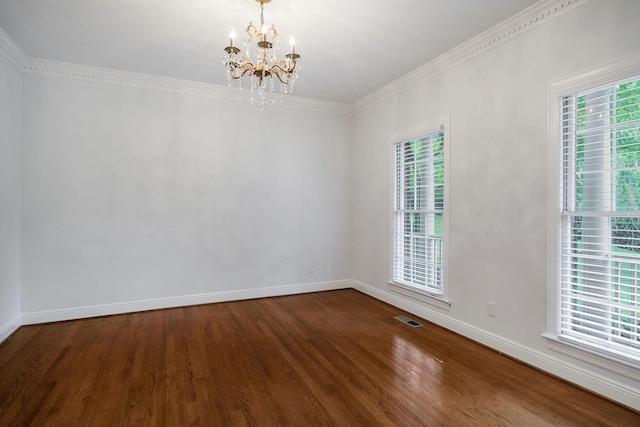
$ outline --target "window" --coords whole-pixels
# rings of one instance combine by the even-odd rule
[[[567,95],[561,97],[561,130],[562,146],[561,233],[559,255],[557,331],[559,339],[627,361],[640,363],[640,75]]]
[[[395,157],[394,226],[393,268],[393,283],[406,286],[437,297],[444,297],[443,256],[445,176],[445,146],[444,127],[437,131],[418,138],[405,140],[394,144]]]

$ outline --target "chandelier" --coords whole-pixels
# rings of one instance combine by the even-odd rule
[[[294,41],[292,37],[290,51],[282,59],[278,59],[277,54],[279,47],[279,37],[274,25],[269,28],[264,24],[264,5],[272,0],[256,0],[260,5],[261,11],[259,31],[251,20],[246,29],[243,44],[245,49],[243,53],[235,44],[235,32],[231,30],[229,46],[224,49],[223,63],[225,67],[229,86],[231,87],[232,80],[238,80],[240,89],[242,89],[242,78],[246,76],[250,78],[250,98],[251,103],[257,102],[260,110],[264,108],[265,102],[271,105],[275,102],[274,86],[276,77],[279,81],[281,94],[292,93],[299,68],[298,62],[300,55],[296,54]],[[255,60],[251,56],[251,43],[255,38],[257,41],[256,45]]]

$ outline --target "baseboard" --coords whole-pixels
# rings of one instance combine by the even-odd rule
[[[473,340],[520,361],[551,374],[617,402],[634,409],[640,411],[640,390],[590,371],[586,370],[550,355],[522,345],[466,323],[462,322],[396,295],[391,292],[387,292],[355,280],[350,280],[351,284],[354,289],[425,319]]]
[[[20,321],[21,319],[19,315],[18,315],[5,324],[0,327],[0,344],[5,340],[18,329],[21,325]]]
[[[180,296],[118,303],[61,309],[27,313],[23,313],[20,318],[22,325],[34,324],[70,320],[158,309],[231,301],[269,297],[348,288],[352,288],[352,282],[347,280],[334,281],[300,284],[281,286],[217,292],[202,294]]]
[[[0,342],[6,339],[21,325],[43,323],[166,308],[296,294],[348,288],[352,288],[446,328],[532,366],[592,391],[636,410],[640,411],[640,390],[618,382],[568,363],[562,360],[457,320],[397,295],[379,289],[355,280],[339,280],[333,281],[210,293],[91,306],[27,313],[15,318],[0,328]]]

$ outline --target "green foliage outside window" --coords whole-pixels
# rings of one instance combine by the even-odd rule
[[[611,195],[614,199],[612,209],[619,212],[635,212],[640,211],[640,80],[636,80],[619,85],[609,98],[611,104],[609,122],[612,127],[611,162],[612,178],[614,190]],[[577,102],[577,112],[576,179],[576,211],[580,212],[586,209],[584,196],[585,188],[585,152],[586,148],[584,132],[588,129],[588,113],[587,102],[584,97],[578,97]],[[622,217],[612,218],[611,230],[612,234],[612,242],[619,250],[640,253],[640,218]],[[579,239],[581,233],[581,221],[574,223],[575,236]]]

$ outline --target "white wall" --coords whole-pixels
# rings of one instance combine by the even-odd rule
[[[640,15],[640,2],[625,0],[594,0],[461,64],[435,76],[412,88],[363,111],[354,117],[352,230],[353,274],[366,291],[496,347],[501,345],[517,356],[548,370],[555,369],[557,360],[563,367],[555,372],[575,381],[580,381],[594,373],[612,388],[619,386],[640,396],[639,374],[632,378],[549,351],[541,334],[547,330],[547,164],[549,83],[639,52],[640,30],[637,19]],[[390,134],[444,114],[450,115],[450,233],[449,284],[452,304],[449,312],[407,298],[391,291],[386,282],[390,279],[391,165]],[[488,317],[487,305],[490,300],[497,304],[497,318]],[[574,367],[583,370],[574,378],[567,373]]]
[[[358,288],[524,360],[634,407],[627,397],[640,394],[638,380],[550,351],[541,335],[547,328],[547,136],[549,83],[638,52],[640,2],[629,0],[593,0],[394,96],[351,117],[316,112],[270,108],[263,112],[245,103],[107,83],[19,73],[0,57],[0,251],[0,327],[10,331],[21,312],[24,323],[204,301],[211,295],[227,299],[313,289],[307,283],[328,283],[354,277]],[[391,185],[390,134],[445,114],[450,116],[450,297],[453,302],[449,312],[389,292]],[[487,316],[487,301],[497,302],[497,318]],[[623,395],[607,393],[619,385]]]
[[[21,73],[0,54],[0,342],[19,326],[20,316],[20,196],[21,111]]]
[[[181,297],[205,294],[226,295],[237,291],[333,281],[350,277],[348,154],[349,116],[267,107],[263,113],[246,102],[228,101],[106,83],[24,74],[23,111],[22,313],[31,321],[41,319],[34,315],[53,310],[67,310],[62,317],[72,317],[74,308],[117,304],[126,312],[128,302],[177,298],[167,305],[189,302]],[[314,264],[314,273],[309,273],[308,264]]]

